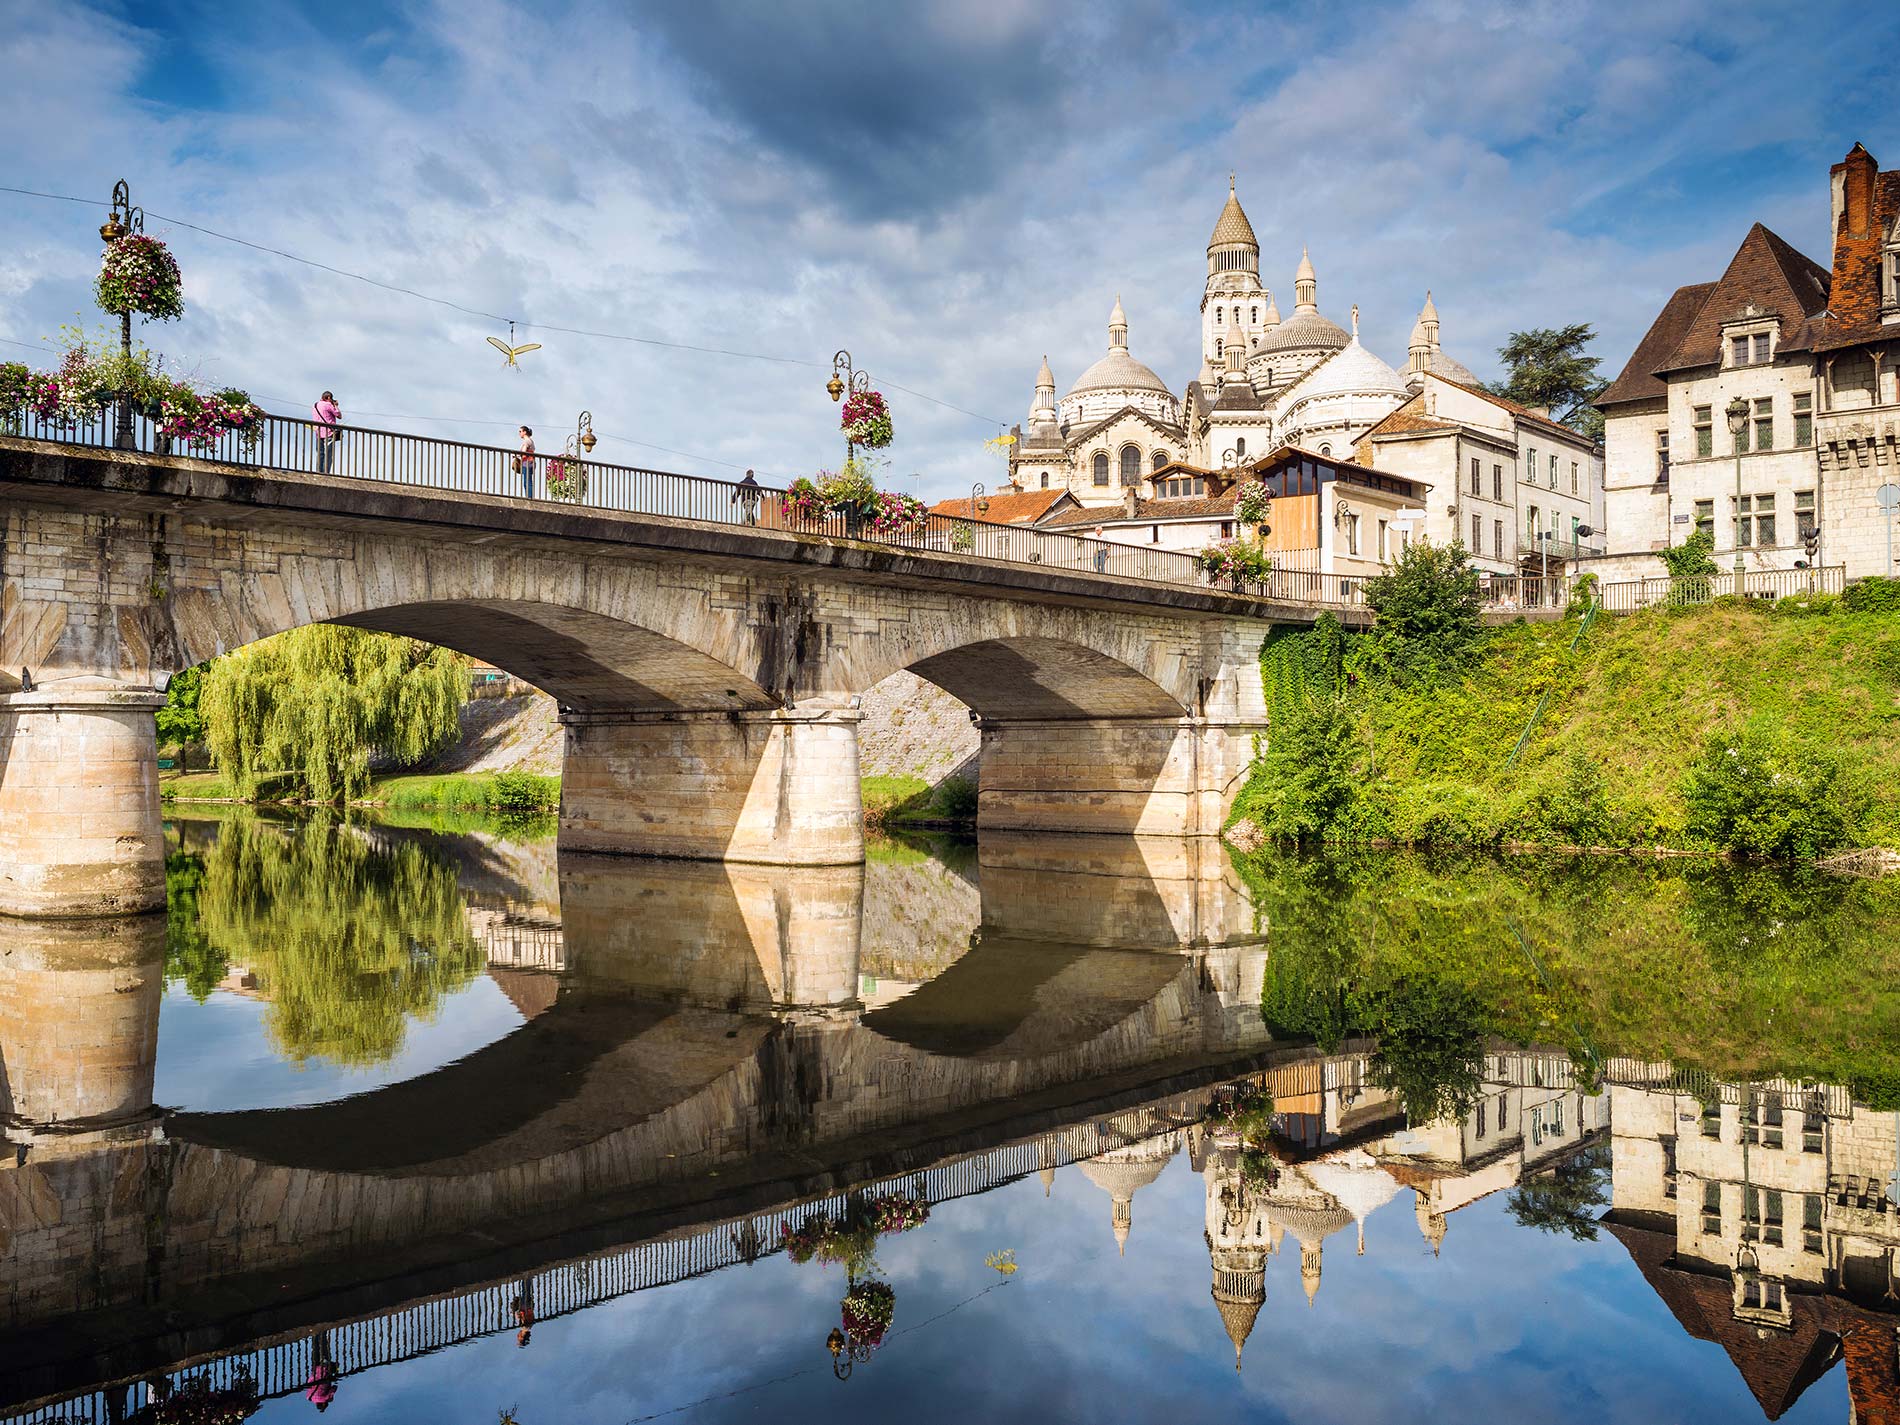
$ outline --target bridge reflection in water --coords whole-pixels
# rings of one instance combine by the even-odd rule
[[[202,1361],[243,1357],[267,1388],[299,1384],[297,1350],[272,1338],[320,1326],[344,1370],[507,1324],[525,1276],[541,1315],[747,1259],[774,1248],[786,1223],[842,1207],[841,1191],[887,1180],[931,1199],[954,1196],[1130,1143],[1197,1111],[1170,1098],[1253,1064],[1268,1045],[1258,1010],[1264,950],[1242,887],[1215,842],[987,838],[977,867],[898,856],[855,867],[794,869],[561,855],[474,838],[452,842],[464,930],[526,1023],[445,1067],[356,1096],[289,1109],[217,1112],[152,1104],[167,926],[153,918],[91,924],[22,923],[14,952],[0,961],[0,1049],[13,1158],[0,1172],[0,1226],[10,1253],[0,1301],[0,1397],[17,1402]],[[352,826],[281,834],[357,838],[394,857],[414,833]],[[121,1407],[125,1397],[106,1390],[58,1407],[66,1420]],[[277,831],[184,827],[187,844]]]
[[[328,1363],[339,1379],[522,1325],[524,1304],[537,1322],[775,1254],[786,1237],[881,1193],[938,1204],[1077,1163],[1117,1244],[1139,1236],[1137,1197],[1179,1156],[1200,1176],[1208,1283],[1200,1330],[1231,1342],[1236,1368],[1264,1310],[1270,1261],[1296,1257],[1300,1295],[1320,1297],[1330,1252],[1393,1253],[1365,1224],[1412,1194],[1399,1252],[1458,1253],[1473,1206],[1507,1193],[1513,1214],[1606,1231],[1687,1335],[1720,1345],[1766,1418],[1777,1418],[1839,1364],[1860,1425],[1896,1420],[1900,1220],[1882,1190],[1896,1157],[1895,1119],[1835,1085],[1788,1080],[1738,1081],[1617,1057],[1581,1076],[1562,1050],[1484,1043],[1463,1114],[1415,1123],[1381,1077],[1374,1043],[1273,1044],[1260,1016],[1267,932],[1218,849],[1199,843],[984,838],[980,855],[878,856],[861,868],[803,871],[580,858],[478,838],[428,841],[453,862],[456,918],[524,1023],[452,1064],[355,1097],[273,1112],[153,1106],[167,931],[151,921],[26,926],[0,965],[0,1060],[13,1156],[0,1170],[0,1418],[22,1422],[127,1420],[185,1379],[289,1396]],[[1271,1146],[1240,1133],[1237,1114],[1262,1089],[1271,1099]],[[347,828],[378,854],[399,858],[415,833]],[[184,841],[204,850],[212,833],[187,826]]]

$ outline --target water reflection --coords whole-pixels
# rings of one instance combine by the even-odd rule
[[[763,1404],[794,1418],[836,1416],[835,1375],[869,1414],[1296,1413],[1303,1419],[1395,1419],[1428,1407],[1511,1418],[1828,1418],[1880,1419],[1894,1393],[1900,1223],[1884,1193],[1896,1165],[1892,889],[1668,865],[1289,860],[1237,870],[1217,847],[1171,842],[986,839],[981,848],[882,844],[865,867],[811,872],[557,856],[550,845],[320,821],[276,825],[244,818],[174,828],[168,921],[23,928],[0,961],[0,1064],[13,1158],[0,1173],[0,1413],[43,1399],[50,1419],[290,1413],[320,1402],[432,1418],[531,1403],[517,1419],[616,1419],[689,1404],[719,1418]],[[265,1111],[211,1038],[189,1097],[153,1068],[230,1006],[254,1014],[312,1090]],[[633,1339],[674,1367],[607,1398],[576,1393]],[[1006,1406],[957,1366],[972,1350],[1032,1390]],[[1321,1364],[1342,1357],[1387,1364],[1323,1390]],[[1171,1385],[1165,1400],[1123,1367],[1134,1360]]]

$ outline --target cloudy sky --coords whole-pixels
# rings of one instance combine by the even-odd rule
[[[1205,244],[1233,169],[1284,309],[1302,243],[1312,248],[1322,309],[1339,321],[1358,302],[1368,343],[1397,365],[1425,289],[1434,290],[1447,347],[1483,375],[1511,329],[1588,320],[1612,373],[1673,286],[1713,277],[1756,218],[1825,260],[1827,168],[1855,141],[1900,164],[1900,121],[1890,87],[1900,10],[1871,4],[1626,3],[1207,4],[920,0],[905,4],[565,3],[42,3],[0,0],[0,121],[11,136],[0,184],[102,201],[122,176],[185,268],[188,317],[144,333],[172,366],[249,389],[271,409],[294,413],[329,386],[357,423],[499,442],[526,420],[549,447],[591,408],[605,458],[711,475],[807,473],[841,454],[822,369],[843,345],[891,397],[898,431],[889,480],[936,497],[1001,475],[981,441],[1024,415],[1044,351],[1063,388],[1105,348],[1107,309],[1122,294],[1135,351],[1178,389],[1196,369]],[[0,192],[0,342],[0,359],[46,360],[39,343],[89,307],[99,209]],[[511,373],[484,340],[507,326],[191,231],[181,221],[496,315],[544,346]]]

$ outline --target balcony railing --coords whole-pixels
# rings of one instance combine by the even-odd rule
[[[1677,577],[1659,577],[1605,584],[1596,591],[1598,601],[1606,613],[1625,613],[1653,607],[1684,607],[1700,605],[1738,594],[1746,598],[1768,600],[1816,594],[1840,594],[1846,586],[1844,565],[1809,569],[1750,571],[1738,577],[1733,572]]]
[[[786,512],[781,489],[628,466],[582,457],[586,480],[568,499],[549,493],[549,470],[568,457],[539,451],[527,472],[517,469],[518,450],[338,424],[335,442],[321,440],[316,421],[267,415],[254,432],[228,432],[209,445],[179,448],[158,433],[153,422],[141,415],[132,422],[132,448],[157,455],[181,456],[232,466],[308,474],[706,523],[777,530],[1158,584],[1214,587],[1253,599],[1342,606],[1363,605],[1358,579],[1305,571],[1276,570],[1264,581],[1212,580],[1194,554],[955,516],[928,514],[919,528],[879,531],[852,512],[806,520]],[[114,409],[109,406],[79,421],[45,420],[30,411],[15,412],[4,424],[4,433],[71,446],[109,448],[115,445]]]

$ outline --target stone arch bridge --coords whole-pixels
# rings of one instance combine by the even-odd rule
[[[486,659],[553,694],[567,724],[560,840],[568,849],[775,864],[853,864],[863,856],[856,731],[858,696],[888,675],[908,668],[969,704],[983,731],[979,827],[1028,831],[1215,835],[1266,722],[1257,653],[1273,623],[1311,620],[1317,607],[1272,603],[1206,588],[726,523],[610,511],[0,438],[0,913],[60,916],[134,913],[164,903],[152,712],[171,674],[278,632],[322,621],[416,636]]]

